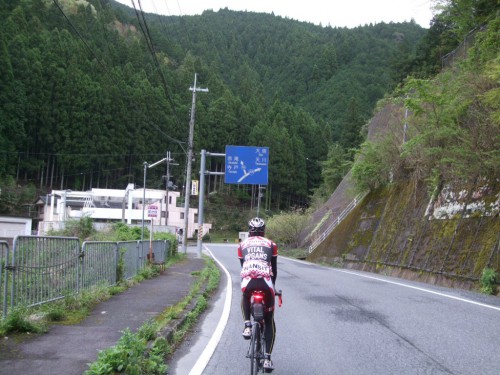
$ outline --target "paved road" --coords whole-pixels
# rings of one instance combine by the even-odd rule
[[[500,375],[500,299],[469,292],[449,289],[361,272],[329,268],[280,257],[277,287],[283,289],[283,307],[276,312],[277,336],[273,357],[275,368],[274,374],[471,374]],[[169,373],[173,375],[198,374],[210,375],[221,374],[240,374],[249,372],[249,360],[245,359],[247,344],[241,337],[242,324],[239,303],[239,267],[235,245],[210,245],[209,249],[228,271],[228,285],[232,292],[226,317],[223,309],[227,291],[222,289],[216,299],[214,309],[209,313],[195,336],[177,352]],[[212,349],[204,350],[207,344],[211,345]]]

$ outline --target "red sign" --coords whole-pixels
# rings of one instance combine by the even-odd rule
[[[158,206],[154,205],[149,205],[148,208],[148,217],[155,218],[159,217],[158,216]]]

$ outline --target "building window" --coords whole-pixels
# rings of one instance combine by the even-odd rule
[[[184,214],[182,211],[180,214],[180,219],[184,219]]]

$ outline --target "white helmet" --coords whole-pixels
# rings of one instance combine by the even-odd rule
[[[252,235],[264,235],[265,231],[265,224],[264,220],[258,217],[255,217],[248,222],[249,228],[249,234]]]

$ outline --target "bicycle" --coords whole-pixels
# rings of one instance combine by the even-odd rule
[[[263,366],[265,358],[266,348],[265,325],[264,315],[265,311],[264,291],[252,291],[251,299],[252,333],[246,357],[250,359],[251,363],[251,375],[257,374],[260,372],[265,373]],[[278,304],[280,308],[282,304],[282,291],[280,290],[275,292],[275,296],[279,299]]]

